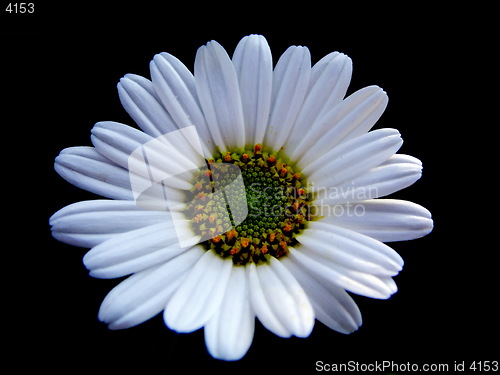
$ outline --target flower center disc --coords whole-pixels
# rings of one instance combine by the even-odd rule
[[[232,258],[234,265],[244,265],[250,262],[258,264],[269,261],[271,256],[279,258],[287,254],[287,248],[297,243],[295,237],[305,229],[307,222],[312,219],[308,204],[309,199],[305,180],[298,171],[278,157],[278,153],[270,152],[261,152],[262,146],[258,143],[253,150],[241,150],[234,152],[224,152],[216,154],[213,159],[207,161],[207,168],[196,173],[191,191],[192,199],[185,212],[195,233],[202,236],[202,244],[207,251],[212,250],[223,258]]]

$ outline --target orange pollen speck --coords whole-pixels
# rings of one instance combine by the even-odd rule
[[[270,233],[270,242],[273,242],[275,238],[276,233],[275,235],[275,233]]]
[[[290,225],[291,224],[286,224],[285,228],[284,226],[284,231],[288,232],[292,229]]]
[[[203,183],[199,182],[195,184],[195,188],[199,191],[201,190],[203,185],[201,184]]]
[[[248,155],[245,153],[241,156],[243,157],[243,161],[245,161],[245,163],[248,159]]]
[[[305,193],[304,189],[298,189],[298,191],[297,192],[299,196],[304,194]]]
[[[231,255],[235,255],[234,254],[238,253],[238,249],[236,248],[232,248],[230,252]]]
[[[242,247],[247,247],[249,244],[249,239],[245,238],[243,238],[242,237],[241,242]]]
[[[216,237],[212,238],[212,240],[214,243],[218,243],[220,241],[220,237],[218,236],[214,236]]]
[[[198,198],[203,200],[204,202],[205,200],[206,195],[202,192],[200,192],[197,196]]]
[[[209,170],[207,170],[204,172],[204,176],[207,177],[211,177],[211,171]]]
[[[287,170],[284,166],[281,170],[281,172],[282,178],[285,174],[286,176]]]
[[[298,173],[297,172],[294,176],[294,178],[298,180],[300,178],[300,174]]]
[[[263,245],[261,249],[260,249],[263,254],[266,254],[268,250],[267,246],[265,245]]]
[[[212,223],[214,222],[215,218],[215,217],[212,213],[209,217],[209,222]]]
[[[294,202],[293,204],[293,208],[296,212],[298,210],[299,204],[298,202]]]
[[[274,155],[270,155],[268,159],[267,160],[268,162],[273,163],[276,161],[276,157]]]
[[[231,156],[229,152],[224,156],[224,160],[227,162],[231,161]]]
[[[262,147],[260,143],[259,143],[255,145],[254,151],[255,153],[259,153],[260,152]]]
[[[237,231],[233,228],[232,230],[227,232],[226,234],[229,241],[234,237],[238,235]]]

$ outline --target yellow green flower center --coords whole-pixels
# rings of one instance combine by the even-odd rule
[[[271,256],[278,258],[286,256],[288,247],[297,244],[295,237],[303,231],[311,217],[308,204],[309,200],[306,181],[299,171],[281,157],[279,153],[262,151],[262,145],[258,144],[252,149],[243,149],[232,152],[218,152],[212,160],[207,160],[207,167],[195,174],[190,203],[185,212],[195,233],[202,236],[202,244],[207,251],[212,250],[223,258],[232,258],[234,265],[244,265],[250,262],[258,264],[269,261]]]

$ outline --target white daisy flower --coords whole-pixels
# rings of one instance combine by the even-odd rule
[[[113,288],[103,301],[97,316],[112,329],[125,329],[139,324],[162,312],[166,325],[177,332],[191,332],[204,327],[206,347],[214,358],[237,361],[247,353],[253,339],[255,318],[279,337],[308,337],[316,319],[340,333],[353,333],[362,323],[360,311],[348,292],[385,300],[398,290],[392,278],[402,269],[403,259],[383,242],[409,240],[427,235],[434,225],[429,212],[423,207],[407,201],[380,198],[407,187],[421,177],[422,162],[412,156],[396,154],[403,142],[398,130],[387,128],[370,131],[385,109],[389,98],[379,86],[367,86],[344,99],[352,73],[351,59],[338,51],[329,54],[312,66],[308,48],[296,46],[286,49],[273,70],[272,54],[264,36],[250,35],[240,41],[231,59],[221,45],[213,41],[197,50],[193,75],[177,58],[165,52],[155,56],[150,65],[152,81],[129,73],[118,82],[118,93],[123,106],[142,131],[116,122],[98,122],[92,130],[92,147],[74,147],[63,150],[55,161],[55,170],[71,184],[110,199],[78,202],[61,209],[50,218],[53,236],[64,243],[91,249],[83,259],[93,278],[129,277]],[[181,142],[166,142],[156,150],[156,166],[149,160],[150,177],[159,170],[172,177],[162,185],[169,202],[179,199],[175,210],[142,207],[133,184],[148,184],[147,172],[133,180],[133,154],[156,140],[179,130],[195,129],[200,141],[199,150]],[[225,185],[238,181],[242,184],[223,194],[213,189],[217,178]]]

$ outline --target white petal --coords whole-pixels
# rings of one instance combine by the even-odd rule
[[[392,278],[388,277],[381,277],[380,279],[384,282],[389,289],[390,293],[392,294],[396,293],[398,289],[396,284],[394,280]]]
[[[321,261],[312,258],[313,250],[301,244],[300,251],[290,247],[289,254],[295,262],[300,264],[322,284],[327,285],[331,284],[347,290],[353,293],[362,295],[373,298],[382,299],[387,299],[395,292],[392,286],[388,285],[386,281],[387,277],[379,277],[369,274],[352,270],[330,261],[327,266]]]
[[[274,150],[279,150],[283,145],[290,133],[303,103],[308,88],[311,71],[310,53],[306,47],[301,47],[293,46],[288,48],[278,61],[273,74],[273,82],[271,102],[271,111],[268,125],[265,136],[265,145]]]
[[[241,96],[245,126],[245,141],[247,145],[253,145],[263,142],[265,132],[270,112],[273,68],[271,51],[265,38],[260,35],[250,35],[242,39],[236,48],[232,59],[238,79]]]
[[[317,189],[322,188],[328,188],[339,185],[362,174],[384,162],[397,152],[403,142],[398,131],[394,129],[379,129],[356,138],[341,144],[314,161],[305,168],[302,168],[303,173],[308,176],[308,181],[312,183]]]
[[[100,308],[98,318],[108,324],[110,329],[123,329],[137,325],[151,318],[163,310],[170,299],[181,283],[187,276],[189,271],[205,252],[201,247],[197,246],[185,252],[164,264],[137,273],[124,280],[113,289],[109,293],[103,301]]]
[[[376,167],[371,169],[357,177],[340,185],[327,189],[318,190],[313,204],[321,210],[320,216],[327,215],[331,215],[336,205],[348,202],[352,203],[377,198],[391,194],[411,185],[421,177],[422,171],[422,163],[417,159],[407,155],[397,154],[392,156],[385,162]]]
[[[255,316],[250,305],[248,284],[246,272],[244,267],[232,267],[231,275],[229,281],[222,303],[220,307],[204,328],[205,338],[205,342],[209,353],[215,358],[230,361],[241,359],[246,353],[250,347],[253,339],[255,322]]]
[[[55,160],[54,168],[59,175],[72,184],[80,188],[105,197],[115,199],[132,200],[133,196],[130,185],[129,175],[127,170],[119,166],[103,156],[92,147],[73,147],[62,150]]]
[[[218,42],[213,41],[198,49],[195,62],[195,84],[202,109],[213,139],[222,151],[231,148],[245,146],[245,133],[242,106],[237,77],[232,62],[223,47]]]
[[[165,109],[160,103],[151,81],[137,75],[127,74],[120,81],[117,86],[120,100],[124,108],[140,128],[146,133],[153,137],[157,137],[177,129],[176,125]]]
[[[433,223],[430,212],[422,206],[407,201],[387,199],[375,199],[357,203],[355,212],[352,204],[349,214],[347,207],[343,206],[343,214],[339,215],[335,215],[333,210],[331,215],[324,218],[322,221],[355,231],[362,234],[383,242],[409,240],[423,237],[432,231]],[[342,210],[336,210],[337,213]]]
[[[119,277],[143,270],[156,265],[161,264],[171,259],[187,250],[198,242],[199,238],[192,232],[192,238],[191,245],[186,247],[180,247],[179,240],[172,219],[168,218],[165,222],[117,235],[93,248],[84,256],[83,260],[85,265],[90,272],[90,276],[100,278],[112,278]]]
[[[320,221],[309,223],[308,228],[301,235],[297,236],[297,240],[303,245],[310,249],[314,249],[314,252],[308,255],[317,260],[324,261],[324,265],[332,262],[354,270],[380,276],[394,276],[402,269],[403,261],[401,257],[392,249],[386,245],[378,241],[371,238],[344,228],[338,227],[326,221],[320,220]]]
[[[126,125],[109,121],[95,123],[91,131],[91,139],[97,151],[108,159],[124,168],[128,169],[128,159],[131,153],[138,148],[154,138],[141,131]]]
[[[192,332],[204,326],[212,317],[220,306],[228,283],[233,261],[228,260],[224,260],[211,251],[207,251],[194,267],[170,301],[164,312],[164,320],[168,327],[179,332]]]
[[[151,185],[151,176],[168,176],[168,180],[165,181],[169,186],[186,190],[192,188],[191,176],[183,172],[197,169],[196,164],[184,152],[187,148],[180,145],[168,143],[168,136],[159,138],[153,138],[142,132],[123,124],[112,122],[100,122],[95,125],[92,131],[91,139],[98,152],[119,165],[134,173],[134,186],[138,186],[140,181],[147,186]],[[145,163],[144,153],[149,161]]]
[[[278,336],[286,338],[291,337],[292,333],[287,329],[273,310],[266,298],[264,291],[264,286],[261,282],[257,273],[257,267],[253,263],[246,266],[249,283],[251,305],[253,310],[263,326]],[[263,267],[266,265],[259,265],[259,267]]]
[[[155,88],[163,104],[177,124],[179,128],[195,125],[201,138],[201,143],[207,157],[215,152],[215,146],[200,106],[195,88],[194,77],[189,71],[178,59],[171,55],[166,53],[162,53],[155,56],[150,65],[152,80]]]
[[[178,77],[184,84],[189,91],[191,95],[195,100],[199,106],[199,101],[197,95],[193,74],[191,72],[179,59],[172,55],[164,52],[160,54],[167,62],[176,73]],[[170,78],[173,79],[178,79],[176,78]],[[177,85],[181,83],[176,83]]]
[[[247,267],[249,278],[252,307],[262,324],[268,329],[280,337],[289,337],[293,335],[300,337],[307,337],[311,332],[314,325],[314,311],[305,293],[293,276],[277,259],[271,258],[270,265],[262,264],[257,267],[253,264]]]
[[[320,321],[333,330],[346,334],[351,333],[356,330],[362,323],[361,314],[357,305],[345,290],[332,284],[322,284],[307,272],[290,257],[284,257],[281,261],[284,266],[292,273],[306,293],[314,309],[316,319]]]
[[[167,221],[168,212],[162,211],[148,211],[142,210],[132,201],[97,200],[93,201],[84,201],[72,204],[63,208],[55,213],[50,219],[50,223],[53,236],[60,241],[75,246],[86,247],[90,248],[115,236],[120,233],[127,232],[136,229]]]
[[[333,52],[322,59],[312,67],[308,92],[301,110],[298,116],[293,129],[290,134],[283,147],[293,153],[294,160],[299,160],[295,153],[298,144],[302,142],[305,134],[311,134],[311,126],[333,108],[342,101],[347,90],[351,78],[352,70],[352,62],[349,57],[341,53]]]
[[[270,269],[265,267],[258,273],[263,281],[277,277],[283,284],[287,292],[292,298],[295,311],[285,308],[283,312],[283,307],[278,304],[274,304],[280,312],[279,315],[295,336],[300,337],[308,337],[313,329],[315,317],[312,307],[305,293],[291,273],[276,259],[272,257],[270,263]],[[270,297],[278,291],[268,287],[266,282],[265,293]]]
[[[305,166],[320,157],[326,150],[330,150],[343,142],[361,135],[369,131],[383,113],[388,103],[388,98],[385,92],[377,86],[369,86],[357,91],[341,102],[336,106],[329,109],[326,113],[322,111],[323,114],[315,119],[309,126],[302,126],[301,131],[302,139],[298,142],[296,147],[291,147],[291,158]]]
[[[319,93],[313,95],[319,97],[324,104],[316,116],[316,118],[320,118],[343,100],[351,79],[352,73],[352,61],[348,56],[338,52],[332,52],[321,59],[312,67],[308,93],[308,97],[315,91]],[[322,95],[317,91],[323,91]]]

